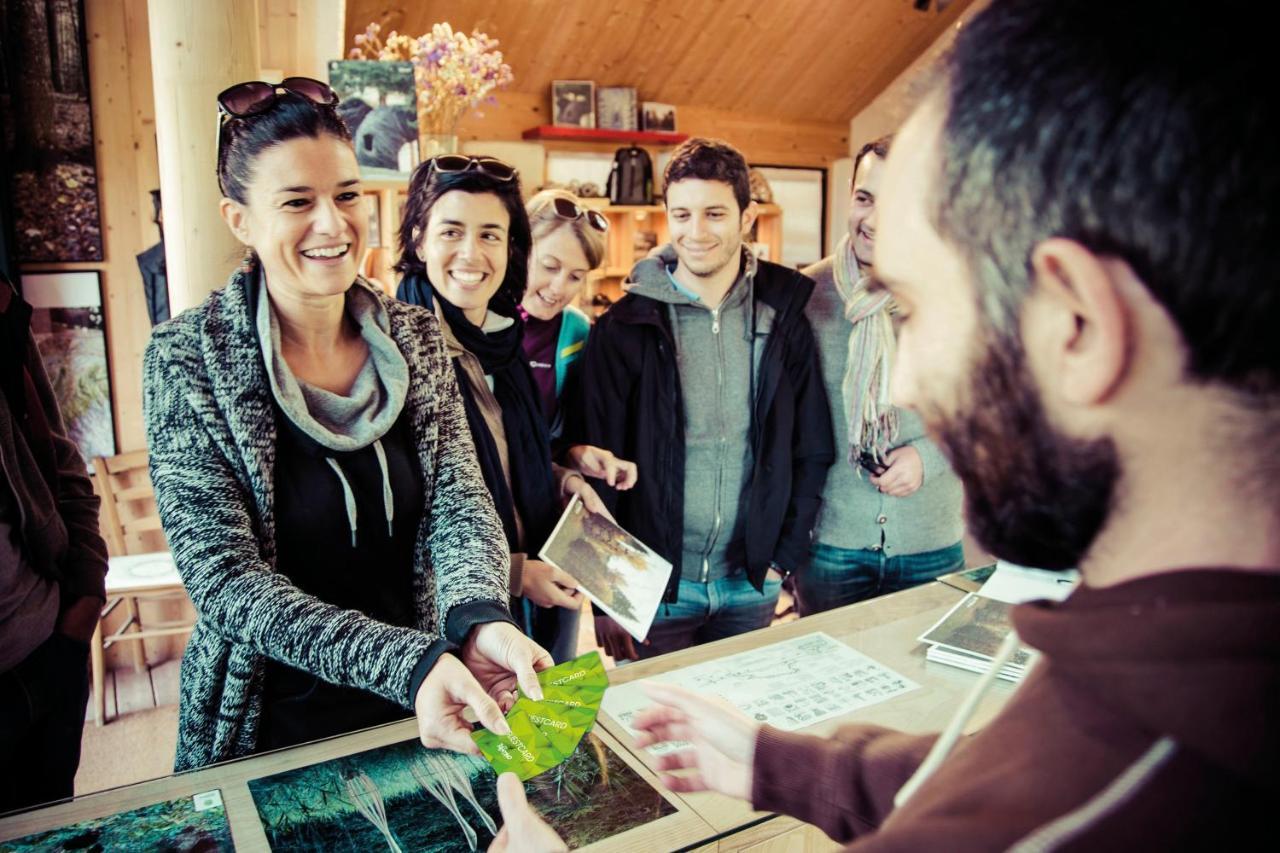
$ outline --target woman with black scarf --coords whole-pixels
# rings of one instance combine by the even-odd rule
[[[572,577],[542,561],[529,558],[549,537],[567,500],[575,493],[592,512],[605,512],[603,503],[579,473],[552,464],[549,436],[535,383],[522,350],[523,325],[517,310],[525,289],[531,235],[515,169],[494,158],[442,155],[420,165],[411,180],[400,233],[400,257],[396,269],[403,274],[396,296],[404,301],[432,308],[440,320],[445,342],[452,357],[483,475],[501,518],[511,551],[511,594],[524,599],[526,630],[560,662],[576,653],[576,631],[563,629],[575,624],[582,597]]]

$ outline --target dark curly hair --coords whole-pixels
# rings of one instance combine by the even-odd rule
[[[664,199],[667,189],[673,184],[684,179],[697,179],[724,182],[732,188],[740,211],[745,211],[750,203],[750,180],[748,166],[741,152],[728,143],[721,140],[694,137],[687,140],[675,149],[664,171]]]

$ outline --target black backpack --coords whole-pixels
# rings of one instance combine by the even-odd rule
[[[618,149],[615,155],[607,185],[607,192],[612,205],[649,205],[653,203],[654,178],[651,158],[645,150],[636,146]]]

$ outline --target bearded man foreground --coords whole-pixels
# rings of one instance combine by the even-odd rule
[[[656,759],[673,791],[717,790],[812,823],[858,850],[1054,850],[1239,849],[1271,835],[1280,753],[1280,573],[1280,239],[1271,210],[1280,188],[1277,107],[1270,83],[1270,44],[1242,3],[1221,4],[1207,20],[1189,1],[995,0],[959,33],[945,85],[923,104],[896,137],[881,188],[875,268],[903,313],[893,380],[896,403],[917,409],[964,484],[969,528],[990,552],[1016,563],[1054,568],[1079,565],[1084,582],[1064,603],[1035,602],[1015,607],[1009,649],[1019,639],[1044,654],[1002,713],[981,732],[957,743],[966,720],[959,715],[941,738],[855,724],[826,739],[763,727],[707,699],[664,686],[650,691],[662,704],[634,718],[640,744],[685,740],[691,748]]]

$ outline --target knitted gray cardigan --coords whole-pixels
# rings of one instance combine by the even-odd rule
[[[386,305],[392,337],[409,365],[410,385],[406,404],[424,478],[424,513],[418,525],[413,571],[417,627],[392,627],[304,593],[275,570],[276,534],[273,512],[277,438],[274,405],[251,312],[249,292],[257,272],[241,268],[224,288],[154,331],[144,357],[144,408],[152,477],[161,521],[178,569],[199,616],[182,661],[176,772],[254,752],[262,703],[264,655],[338,684],[361,688],[411,708],[410,686],[415,664],[443,634],[451,610],[466,603],[507,602],[508,551],[497,514],[482,479],[451,364],[445,352],[437,319],[430,311],[391,300],[361,280]]]

